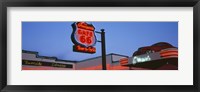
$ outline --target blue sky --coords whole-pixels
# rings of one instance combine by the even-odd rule
[[[139,47],[148,46],[154,44],[158,42],[167,42],[173,45],[174,46],[178,47],[178,22],[86,22],[93,24],[95,28],[95,31],[100,31],[101,28],[105,29],[106,43],[106,54],[113,53],[129,56],[133,56],[132,55]],[[96,53],[94,54],[90,54],[74,52],[73,51],[72,49],[73,45],[71,38],[72,29],[71,24],[74,22],[22,22],[22,48],[23,50],[34,51],[39,52],[39,55],[44,56],[51,56],[59,58],[57,59],[69,60],[73,60],[78,61],[98,56],[102,55],[101,54],[101,43],[97,42],[95,46],[96,48]],[[99,40],[101,39],[99,34],[96,34],[97,39]]]

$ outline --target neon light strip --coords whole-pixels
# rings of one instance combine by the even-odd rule
[[[178,50],[164,50],[166,51],[161,51],[160,54],[161,57],[164,58],[178,57]]]
[[[120,63],[121,65],[126,64],[128,63],[128,59],[126,58],[122,58],[124,59],[120,59]]]
[[[171,51],[163,51],[159,52],[162,54],[163,53],[175,52],[179,53],[177,52],[179,51],[175,51],[169,50]]]
[[[172,54],[168,55],[161,55],[162,58],[169,57],[178,57],[178,54]]]
[[[127,64],[129,62],[122,62],[124,63],[119,63],[122,64]]]
[[[174,52],[179,52],[176,50],[169,50],[167,51],[162,51],[159,53],[163,53]]]
[[[120,62],[128,62],[128,60],[120,60]]]
[[[123,63],[120,63],[121,65],[129,63],[127,62]]]
[[[161,57],[164,58],[178,58],[178,56],[167,56],[165,57]]]
[[[167,54],[162,54],[159,56],[165,56],[174,55],[178,56],[178,53],[169,53]]]
[[[179,54],[175,52],[172,52],[168,53],[160,54],[161,56],[164,55],[162,56],[169,55],[177,55]]]
[[[178,57],[178,55],[167,55],[163,56],[160,57],[163,57],[174,56]]]
[[[120,62],[120,64],[127,64],[129,62]]]

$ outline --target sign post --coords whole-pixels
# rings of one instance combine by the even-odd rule
[[[102,69],[105,70],[106,70],[106,54],[105,41],[105,34],[104,29],[101,29],[101,39],[102,53]]]
[[[105,41],[105,34],[104,29],[101,29],[101,32],[95,31],[96,33],[101,34],[101,41],[97,41],[97,42],[101,42],[102,56],[102,70],[107,70],[106,65],[106,54]]]

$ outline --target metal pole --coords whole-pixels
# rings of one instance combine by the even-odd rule
[[[101,29],[101,38],[102,52],[102,70],[106,70],[106,54],[105,41],[105,34],[104,29]]]

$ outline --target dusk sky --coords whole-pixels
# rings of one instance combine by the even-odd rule
[[[100,31],[101,28],[105,29],[106,45],[106,54],[113,53],[129,56],[130,57],[138,48],[146,46],[149,46],[158,42],[167,42],[171,44],[176,47],[178,47],[178,22],[86,22],[91,24],[95,27],[95,31]],[[96,48],[96,53],[92,54],[73,52],[73,44],[71,40],[72,26],[70,25],[74,22],[22,22],[22,49],[24,50],[40,52],[39,53],[40,56],[44,56],[57,57],[58,59],[69,60],[73,60],[78,61],[98,56],[102,55],[101,54],[101,43],[97,42],[95,46]],[[97,39],[101,41],[100,35],[101,34],[96,34]]]

